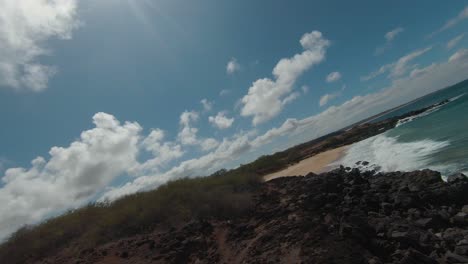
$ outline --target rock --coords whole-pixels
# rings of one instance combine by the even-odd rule
[[[445,255],[445,259],[447,262],[448,263],[468,263],[468,258],[451,252],[447,252]]]
[[[423,219],[419,219],[415,221],[415,223],[416,225],[424,228],[428,228],[430,225],[432,221],[433,223],[433,218],[421,218]]]
[[[465,180],[467,179],[466,175],[465,175],[462,173],[455,173],[457,174],[453,174],[447,177],[447,182],[451,183],[453,182]]]
[[[461,255],[467,256],[468,254],[468,245],[463,245],[459,246],[456,246],[454,252],[455,253]]]
[[[460,212],[453,217],[453,221],[457,224],[463,225],[468,224],[468,214],[463,212]]]
[[[408,236],[408,233],[407,232],[393,231],[390,236],[391,238],[395,239],[399,239],[404,238]]]
[[[461,240],[464,239],[464,234],[462,234],[467,232],[464,232],[458,228],[449,228],[445,230],[442,235],[442,238],[447,241],[455,241],[456,243]]]
[[[372,258],[368,260],[368,264],[383,264],[383,263],[380,259],[376,257],[372,257]]]
[[[436,261],[428,256],[425,255],[418,251],[414,250],[409,250],[404,253],[404,256],[400,263],[403,264],[437,264],[437,261]]]
[[[128,252],[125,251],[121,253],[120,256],[122,258],[128,258],[129,256]]]

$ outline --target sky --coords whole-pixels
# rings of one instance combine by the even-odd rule
[[[468,2],[464,1],[289,1],[275,0],[263,1],[99,0],[0,0],[0,172],[0,239],[4,239],[19,227],[35,223],[92,201],[111,201],[128,194],[155,188],[170,180],[207,175],[221,168],[233,168],[259,157],[326,134],[383,111],[468,78]]]

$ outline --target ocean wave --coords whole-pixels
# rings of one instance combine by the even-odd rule
[[[430,155],[436,153],[451,144],[447,141],[435,141],[427,139],[413,142],[399,142],[397,138],[391,137],[381,134],[354,144],[348,149],[344,157],[336,162],[336,165],[341,164],[348,167],[363,167],[362,163],[356,164],[360,161],[367,161],[366,169],[373,169],[386,172],[393,171],[410,171],[428,168],[439,171],[444,171],[447,169],[440,166],[433,166]]]

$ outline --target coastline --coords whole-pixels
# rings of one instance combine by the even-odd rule
[[[325,151],[305,159],[280,171],[269,174],[263,177],[264,181],[270,181],[270,180],[282,177],[299,176],[304,176],[311,172],[318,174],[329,171],[332,167],[330,165],[344,156],[346,152],[350,145],[348,145]]]

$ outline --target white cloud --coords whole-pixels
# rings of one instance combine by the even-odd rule
[[[168,181],[184,177],[195,177],[209,174],[221,168],[227,163],[239,158],[243,154],[250,150],[252,146],[250,143],[248,134],[244,134],[240,135],[237,135],[230,139],[224,139],[217,147],[214,151],[200,157],[184,161],[178,165],[164,173],[144,176],[138,178],[131,182],[119,187],[110,188],[100,199],[100,201],[111,201],[128,194],[155,188]]]
[[[341,74],[338,72],[333,72],[329,74],[328,74],[326,78],[326,82],[330,83],[335,82],[341,79]]]
[[[394,65],[391,70],[390,75],[392,77],[399,77],[404,75],[407,73],[408,69],[414,67],[412,66],[408,66],[409,62],[422,55],[432,49],[430,48],[432,47],[427,47],[427,48],[419,50],[417,50],[399,59]]]
[[[460,60],[467,60],[468,58],[468,49],[460,49],[449,58],[449,62],[454,62]]]
[[[418,66],[414,64],[409,66],[409,63],[418,57],[421,56],[433,48],[431,46],[426,48],[414,51],[400,58],[395,62],[381,66],[378,70],[373,72],[366,76],[361,77],[361,81],[367,81],[385,73],[389,72],[388,78],[394,78],[401,77],[406,74],[411,70]]]
[[[158,172],[168,164],[168,163],[178,159],[184,155],[184,151],[182,148],[182,146],[173,142],[164,142],[165,134],[163,130],[159,129],[155,129],[141,142],[141,147],[145,150],[152,153],[153,157],[141,164],[137,165],[130,170],[131,173],[138,176],[146,173],[153,172]]]
[[[191,123],[198,121],[199,117],[198,113],[194,111],[184,111],[180,117],[180,122],[181,129],[178,135],[178,141],[183,145],[195,146],[199,146],[203,151],[209,150],[215,147],[220,143],[215,140],[211,138],[205,139],[199,139],[197,135],[198,131],[198,128],[193,127]]]
[[[23,168],[9,168],[2,179],[4,186],[0,188],[0,216],[0,239],[4,237],[22,225],[35,223],[52,214],[82,205],[104,189],[113,179],[135,166],[138,152],[138,144],[141,127],[136,123],[127,122],[122,124],[111,115],[103,113],[96,113],[93,118],[95,128],[82,132],[80,138],[72,143],[67,147],[51,147],[49,161],[41,156],[33,160],[29,169]]]
[[[449,41],[448,42],[446,46],[449,50],[455,47],[463,38],[465,34],[461,34],[457,36]]]
[[[202,150],[205,151],[209,151],[216,148],[219,144],[219,142],[213,138],[209,138],[202,140],[201,145]]]
[[[218,112],[216,116],[211,116],[209,117],[209,121],[211,124],[219,129],[226,129],[232,126],[233,122],[234,122],[234,118],[230,118],[226,117],[226,113],[224,112]]]
[[[269,120],[280,113],[284,105],[283,98],[291,92],[298,77],[313,66],[321,62],[325,59],[326,49],[331,43],[323,37],[321,32],[315,31],[302,35],[300,42],[304,50],[302,53],[294,55],[292,58],[284,58],[279,61],[273,70],[274,80],[267,78],[259,79],[253,83],[248,92],[242,99],[243,106],[241,110],[241,116],[253,116],[252,124],[256,125]]]
[[[0,86],[4,86],[17,90],[29,90],[37,92],[47,88],[49,80],[58,70],[53,66],[45,65],[39,62],[39,57],[46,55],[50,55],[51,51],[45,47],[45,42],[51,38],[70,39],[72,31],[78,25],[76,16],[77,4],[77,0],[52,0],[48,1],[40,0],[2,0],[0,16]]]
[[[203,106],[204,111],[210,111],[212,109],[213,103],[207,100],[207,99],[203,99],[200,101]]]
[[[219,94],[220,96],[224,96],[228,95],[231,91],[228,89],[225,89],[221,90]]]
[[[199,118],[199,114],[197,112],[193,111],[185,111],[180,115],[180,120],[181,130],[178,135],[178,140],[184,145],[195,145],[199,144],[199,142],[197,138],[198,129],[194,127],[191,126],[192,122],[196,122]]]
[[[385,44],[383,46],[377,47],[374,53],[374,55],[379,55],[383,53],[390,48],[391,48],[392,42],[397,36],[403,32],[404,32],[404,28],[400,27],[398,27],[386,33],[384,36],[386,40]]]
[[[411,77],[413,78],[418,76],[422,74],[424,74],[433,70],[437,65],[438,64],[434,63],[426,67],[420,68],[415,68],[415,69],[411,71],[410,76]]]
[[[239,71],[241,67],[239,63],[238,63],[236,58],[231,58],[231,59],[227,64],[226,68],[226,72],[229,74],[233,74],[238,71]]]
[[[326,105],[330,101],[340,96],[341,94],[340,92],[336,92],[336,93],[327,94],[323,95],[320,99],[319,104],[321,107]]]
[[[385,34],[385,38],[388,42],[393,41],[396,37],[398,35],[404,31],[404,28],[400,27],[398,27],[390,31]]]
[[[298,98],[299,98],[300,94],[299,92],[293,92],[283,99],[282,104],[283,106],[288,104],[292,102]]]
[[[308,93],[310,88],[306,85],[303,85],[301,88],[301,89],[303,92],[303,94],[307,94]]]
[[[455,17],[450,19],[439,29],[433,32],[428,36],[429,38],[441,32],[453,27],[464,20],[468,18],[468,6],[467,6]]]

